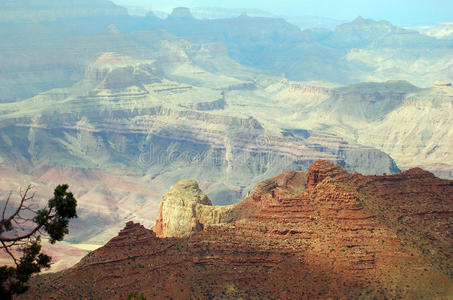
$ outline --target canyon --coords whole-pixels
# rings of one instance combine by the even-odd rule
[[[189,55],[180,48],[163,41],[162,55],[173,53],[169,58],[139,59],[110,52],[104,53],[86,67],[84,78],[72,87],[49,90],[27,100],[0,104],[0,152],[5,173],[14,172],[34,181],[41,199],[55,185],[65,179],[79,200],[80,218],[71,232],[70,241],[82,243],[104,243],[123,220],[136,220],[150,227],[156,216],[161,194],[180,179],[190,177],[198,180],[212,198],[214,204],[231,204],[239,200],[257,182],[287,170],[305,170],[315,159],[326,159],[340,164],[348,170],[371,174],[394,173],[400,171],[392,158],[377,149],[347,142],[334,134],[283,127],[270,113],[284,114],[277,105],[264,98],[252,76],[252,71],[236,63],[228,64],[228,72],[237,74],[220,77],[199,65],[196,59],[200,52],[213,54],[213,64],[226,58],[215,48],[202,48]],[[4,184],[2,189],[5,194],[20,187],[22,179],[13,186]],[[262,82],[276,82],[272,77],[265,77]],[[119,35],[113,31],[106,35]]]
[[[400,174],[375,176],[348,173],[338,166],[326,161],[317,161],[305,172],[287,172],[258,184],[242,201],[227,207],[213,207],[195,181],[186,180],[175,185],[163,199],[156,231],[149,230],[137,223],[129,222],[119,234],[102,247],[90,253],[75,266],[65,271],[32,278],[30,291],[19,299],[33,299],[38,296],[50,299],[93,298],[124,298],[131,292],[139,292],[150,298],[249,298],[272,299],[284,297],[289,299],[334,298],[448,298],[452,296],[452,255],[453,181],[439,179],[422,169],[411,169]],[[184,224],[194,221],[198,226],[174,227],[171,222]],[[198,209],[187,210],[188,205],[195,205]],[[179,213],[179,221],[172,217]]]
[[[452,39],[430,36],[383,21],[360,18],[328,29],[312,28],[304,29],[280,18],[242,14],[221,19],[199,19],[187,8],[177,8],[164,20],[151,13],[141,17],[128,15],[125,9],[105,0],[87,1],[42,1],[38,4],[28,0],[0,2],[0,174],[0,197],[33,184],[37,204],[44,204],[55,186],[67,182],[79,202],[79,219],[72,223],[66,244],[55,250],[45,245],[46,251],[56,254],[56,270],[71,265],[64,262],[66,252],[73,263],[85,255],[85,251],[100,247],[117,234],[125,222],[133,221],[156,230],[157,237],[188,238],[192,229],[201,233],[213,222],[225,222],[248,217],[264,204],[258,200],[255,205],[235,203],[254,194],[256,184],[266,191],[265,180],[280,174],[295,174],[299,186],[296,191],[282,188],[290,194],[301,194],[306,171],[315,160],[323,159],[341,166],[346,172],[387,176],[418,167],[445,179],[453,179],[453,134]],[[185,178],[193,178],[209,199],[202,203],[182,201],[186,207],[183,213],[171,211],[179,203],[166,191]],[[173,223],[181,217],[188,217],[193,210],[198,213],[183,224]],[[193,197],[200,196],[193,182],[185,182],[196,191]],[[169,201],[160,202],[163,194],[167,194]]]

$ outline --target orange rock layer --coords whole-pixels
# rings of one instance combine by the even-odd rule
[[[349,174],[339,167],[325,161],[316,161],[307,173],[289,172],[261,183],[242,201],[232,208],[232,219],[227,223],[205,225],[203,230],[185,238],[159,238],[151,231],[138,224],[128,223],[123,231],[103,247],[89,254],[77,266],[62,272],[33,278],[31,290],[21,298],[71,299],[76,297],[98,299],[125,299],[130,292],[143,293],[149,299],[315,299],[357,298],[366,299],[404,298],[408,299],[429,298],[446,299],[453,296],[453,234],[453,181],[441,180],[420,169],[414,169],[393,176],[363,176],[359,174]]]

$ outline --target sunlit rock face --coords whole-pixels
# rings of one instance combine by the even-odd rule
[[[317,159],[334,162],[349,172],[368,174],[390,174],[418,166],[445,178],[453,178],[452,139],[452,40],[433,38],[381,21],[360,18],[331,30],[319,29],[302,30],[284,20],[237,13],[221,20],[195,20],[188,9],[178,8],[167,18],[127,16],[125,10],[108,1],[1,1],[0,6],[0,170],[2,180],[0,195],[6,195],[32,182],[40,199],[47,199],[57,184],[69,183],[79,201],[80,218],[72,223],[70,241],[102,244],[116,234],[125,221],[133,220],[151,228],[158,216],[162,195],[183,178],[194,178],[214,205],[197,204],[195,213],[187,209],[183,215],[188,220],[181,228],[169,222],[170,234],[192,237],[210,223],[248,215],[254,206],[246,204],[241,214],[236,210],[213,214],[214,206],[235,203],[250,193],[260,205],[284,194],[280,189],[268,194],[270,187],[253,189],[255,183],[289,170],[305,170]],[[319,174],[308,179],[313,191],[327,172],[320,170]],[[169,205],[168,215],[176,205]]]
[[[452,178],[453,155],[450,141],[453,133],[450,129],[452,125],[451,115],[453,100],[453,89],[449,81],[435,81],[429,88],[419,88],[406,81],[395,81],[362,83],[345,86],[328,86],[324,84],[301,83],[297,84],[284,81],[268,87],[268,91],[274,94],[280,103],[288,103],[300,109],[288,121],[308,129],[315,129],[337,133],[349,140],[360,144],[373,146],[389,154],[402,170],[414,167],[422,167],[443,178]]]
[[[318,298],[359,298],[365,295],[378,298],[448,298],[451,292],[453,270],[451,260],[453,254],[451,229],[453,181],[442,180],[421,169],[412,169],[397,175],[369,176],[348,173],[339,166],[326,161],[315,161],[306,172],[287,172],[257,184],[244,200],[232,206],[214,208],[194,180],[181,180],[162,199],[162,212],[157,221],[162,227],[149,230],[137,223],[130,222],[106,245],[90,253],[73,268],[59,273],[32,277],[30,290],[21,298],[30,299],[51,297],[81,297],[92,298],[127,297],[132,285],[148,298],[245,298],[274,299],[284,297],[289,299]],[[219,209],[228,210],[229,219],[205,217]]]
[[[186,179],[180,181],[175,185],[171,187],[169,192],[163,196],[158,216],[154,230],[158,237],[186,237],[203,230],[207,226],[213,224],[218,224],[224,222],[231,208],[227,207],[216,207],[212,206],[211,200],[200,190],[197,181]]]
[[[376,149],[348,143],[334,135],[301,129],[274,123],[288,117],[285,106],[281,106],[282,111],[275,112],[276,104],[260,96],[262,83],[253,81],[252,71],[234,63],[214,46],[201,48],[189,55],[184,41],[175,43],[163,42],[159,58],[139,59],[116,52],[105,52],[95,58],[85,69],[83,78],[72,87],[47,91],[27,100],[1,105],[0,155],[6,169],[25,174],[49,190],[63,180],[71,184],[84,212],[71,234],[74,241],[104,242],[110,238],[122,220],[136,220],[149,227],[153,226],[158,213],[161,197],[172,185],[185,178],[195,178],[206,191],[214,205],[235,203],[243,197],[257,182],[285,171],[307,169],[314,160],[323,159],[339,163],[347,170],[375,174],[399,172],[397,166],[388,155]],[[239,75],[220,76],[195,64],[198,55],[212,55],[213,64],[228,61],[228,69],[233,68]],[[112,28],[101,36],[109,41],[123,36]],[[255,102],[260,103],[261,111],[245,113],[244,105],[256,106]],[[324,97],[330,93],[324,89],[313,89],[314,97]],[[151,38],[144,33],[142,39]],[[154,42],[157,36],[151,35]],[[2,191],[8,192],[9,186]]]

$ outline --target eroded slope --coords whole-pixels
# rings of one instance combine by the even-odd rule
[[[41,296],[63,299],[77,296],[93,298],[124,298],[132,291],[143,292],[148,298],[221,298],[232,299],[240,297],[266,299],[285,298],[290,299],[337,298],[447,298],[453,296],[451,266],[446,263],[453,252],[450,225],[453,205],[451,181],[437,179],[425,171],[411,170],[395,176],[363,176],[359,174],[349,174],[339,167],[325,161],[316,161],[307,173],[287,173],[262,183],[245,199],[230,209],[242,212],[224,223],[205,223],[203,228],[184,238],[157,238],[155,233],[136,224],[131,223],[105,246],[91,253],[76,266],[63,272],[34,278],[32,290],[22,298]],[[431,246],[434,251],[425,251],[423,246],[413,241],[433,240],[430,236],[437,236]],[[409,219],[413,231],[410,235],[400,229]],[[438,205],[442,205],[442,213],[431,213],[425,227],[426,212],[439,211]],[[408,201],[415,197],[421,201]],[[391,207],[396,213],[388,213]]]

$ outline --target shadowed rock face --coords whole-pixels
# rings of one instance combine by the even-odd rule
[[[179,8],[175,8],[170,15],[169,18],[184,18],[193,19],[192,13],[191,12],[189,8],[183,7],[177,7]]]
[[[110,1],[76,1],[72,0],[50,1],[3,1],[0,5],[0,20],[15,23],[0,30],[2,40],[5,72],[0,76],[1,102],[10,102],[29,97],[51,88],[69,86],[80,79],[83,74],[83,66],[103,49],[107,51],[120,50],[124,53],[141,53],[154,51],[155,44],[151,47],[118,41],[114,44],[86,42],[81,36],[97,34],[104,31],[112,23],[123,33],[146,31],[166,31],[183,39],[205,43],[224,43],[231,57],[243,64],[266,69],[276,74],[284,74],[294,80],[319,80],[346,83],[362,81],[383,81],[392,78],[405,79],[422,86],[437,79],[452,80],[451,63],[451,40],[441,40],[400,28],[384,21],[379,22],[361,19],[339,26],[335,31],[312,29],[301,31],[299,27],[290,24],[282,19],[243,17],[213,20],[195,20],[187,8],[177,8],[168,18],[163,20],[151,15],[147,18],[128,16],[126,9],[116,6]]]
[[[327,163],[321,160],[318,160],[310,166],[309,171],[307,177],[307,189],[311,189],[317,187],[315,186],[324,180],[324,179],[328,177],[332,178],[345,173],[345,171],[339,166]]]
[[[418,92],[420,89],[404,81],[389,81],[384,83],[364,83],[356,84],[334,90],[332,95],[329,99],[322,103],[322,110],[329,112],[334,112],[339,115],[370,122],[378,120],[403,105],[405,97],[409,94]]]
[[[311,299],[342,298],[450,298],[453,294],[453,281],[451,221],[453,213],[453,181],[439,179],[420,169],[412,169],[397,175],[385,176],[366,176],[348,173],[327,161],[316,161],[307,172],[288,172],[258,184],[243,201],[232,206],[229,220],[205,222],[203,228],[181,238],[159,238],[151,231],[131,222],[105,246],[89,254],[76,266],[63,272],[33,278],[31,290],[20,298],[53,297],[60,299],[76,297],[97,298],[124,298],[133,290],[143,292],[146,297],[188,299],[196,297],[207,298]],[[207,198],[193,181],[184,180],[173,187],[163,199],[162,207],[174,202],[172,209],[185,211],[188,204],[203,205],[203,209],[214,211]],[[161,223],[166,224],[166,215],[161,214]],[[191,217],[201,220],[197,210]]]
[[[341,132],[341,136],[349,136],[349,139],[363,145],[371,145],[389,154],[397,163],[401,169],[408,169],[414,167],[420,167],[433,173],[442,178],[451,179],[453,157],[450,142],[453,138],[451,111],[453,102],[453,89],[449,82],[437,82],[430,88],[420,89],[404,81],[389,81],[380,83],[362,83],[348,86],[332,88],[318,88],[305,84],[298,84],[283,82],[275,88],[282,104],[289,102],[301,108],[297,118],[305,128],[316,128],[333,132]]]
[[[254,213],[258,207],[267,205],[267,201],[273,201],[266,198],[265,194],[272,197],[286,195],[286,196],[293,195],[303,190],[305,183],[305,172],[291,172],[285,173],[261,183],[252,190],[247,197],[254,200],[248,202],[259,202],[252,205],[247,202],[241,202],[236,205],[222,206],[212,206],[210,199],[200,190],[196,181],[187,179],[182,180],[175,185],[171,187],[169,192],[163,196],[155,226],[154,225],[153,229],[157,236],[162,238],[173,237],[187,237],[195,233],[202,231],[206,226],[228,223],[248,216]]]
[[[96,58],[86,69],[82,80],[70,88],[52,90],[22,102],[0,105],[0,158],[4,165],[31,175],[35,181],[48,186],[59,181],[58,170],[65,169],[71,180],[79,176],[68,174],[87,174],[94,180],[82,186],[76,181],[71,185],[78,188],[77,194],[86,216],[72,233],[76,242],[92,239],[104,243],[113,236],[113,232],[103,234],[116,225],[132,219],[153,227],[158,211],[161,195],[181,179],[190,177],[198,181],[210,196],[214,205],[238,202],[257,182],[289,170],[306,170],[315,159],[328,160],[342,165],[346,170],[374,174],[399,172],[392,158],[379,150],[348,143],[338,137],[305,130],[289,129],[281,130],[269,121],[279,120],[274,115],[288,116],[285,112],[273,114],[276,104],[256,95],[259,86],[240,65],[233,65],[234,74],[243,74],[237,78],[232,76],[220,76],[196,65],[178,43],[185,45],[183,40],[175,44],[166,45],[170,48],[165,54],[176,59],[139,59],[113,52],[106,52]],[[258,101],[266,114],[259,119],[254,117],[252,108],[246,115],[250,101]],[[122,183],[111,187],[107,174],[114,174]],[[128,186],[132,182],[143,186],[147,193]],[[238,95],[251,93],[251,100],[243,101]],[[53,175],[39,180],[42,170]],[[214,52],[210,48],[198,50],[205,54]],[[93,227],[92,215],[98,224]],[[155,35],[150,41],[160,40]],[[108,36],[122,34],[111,32]]]

